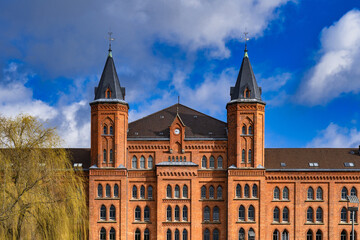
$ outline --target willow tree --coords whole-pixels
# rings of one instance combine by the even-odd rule
[[[61,141],[54,128],[47,128],[34,117],[21,115],[14,118],[5,118],[0,116],[0,239],[86,239],[88,222],[86,196],[83,177],[73,169],[68,152],[60,147]]]

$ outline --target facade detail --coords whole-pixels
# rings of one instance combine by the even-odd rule
[[[121,87],[110,48],[100,81],[95,90],[95,96],[91,104],[91,145],[90,154],[87,158],[86,151],[73,149],[75,161],[84,158],[84,169],[89,171],[89,239],[94,240],[124,239],[131,240],[266,240],[287,240],[292,239],[321,240],[349,240],[352,235],[351,230],[354,216],[355,236],[360,233],[358,214],[348,211],[348,199],[357,197],[360,186],[360,149],[265,149],[264,141],[265,119],[265,103],[261,97],[261,89],[258,85],[246,49],[235,86],[230,88],[230,100],[227,104],[227,122],[218,120],[181,104],[176,104],[128,124],[129,105],[125,100],[125,88]]]

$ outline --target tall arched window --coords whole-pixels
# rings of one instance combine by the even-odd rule
[[[109,162],[112,163],[113,163],[113,151],[114,150],[110,149]]]
[[[145,198],[145,187],[142,185],[140,189],[140,198],[143,199]]]
[[[183,206],[183,216],[182,220],[184,221],[188,221],[188,210],[187,206]]]
[[[107,184],[106,187],[106,192],[105,190],[106,197],[110,197],[111,195],[111,188],[109,184]]]
[[[309,222],[313,222],[313,210],[310,206],[307,210],[307,221]]]
[[[242,134],[245,135],[246,133],[246,128],[245,124],[242,128]]]
[[[217,199],[222,199],[222,187],[219,185],[217,188]]]
[[[144,156],[141,156],[140,161],[140,168],[143,169],[145,168],[145,160]]]
[[[175,240],[180,240],[180,233],[178,229],[176,229],[175,232]]]
[[[319,229],[316,233],[316,240],[322,240],[322,233]]]
[[[106,240],[106,232],[105,228],[101,228],[100,233],[100,240]]]
[[[187,185],[184,185],[183,188],[183,192],[182,197],[184,198],[188,198],[188,189]]]
[[[170,185],[167,185],[167,198],[172,198],[172,189]]]
[[[238,217],[239,221],[245,221],[245,208],[242,204],[239,208],[239,210]]]
[[[150,240],[150,233],[148,228],[146,228],[144,232],[144,240]]]
[[[255,219],[255,210],[253,206],[251,205],[248,210],[248,220],[250,221],[254,221]]]
[[[280,240],[279,231],[277,230],[276,229],[273,233],[273,240]]]
[[[245,240],[245,230],[242,228],[240,228],[239,233],[239,240]]]
[[[253,134],[252,126],[249,126],[248,130],[248,134],[251,135]]]
[[[307,240],[313,240],[313,232],[310,230],[308,230],[307,235]]]
[[[144,221],[150,221],[150,208],[147,206],[145,206],[144,211]]]
[[[243,149],[242,152],[242,163],[245,163],[246,159],[245,161],[245,149]]]
[[[113,135],[113,128],[114,127],[110,126],[110,135]]]
[[[316,211],[316,221],[319,222],[323,222],[323,211],[321,207],[318,207]]]
[[[341,233],[341,240],[347,240],[347,233],[344,229]]]
[[[214,199],[214,188],[215,187],[211,186],[209,188],[209,197],[210,199]]]
[[[137,188],[134,184],[132,191],[132,198],[136,199],[137,197]]]
[[[289,240],[289,234],[287,230],[284,230],[282,234],[282,240]]]
[[[188,232],[185,228],[183,231],[183,239],[181,240],[188,240]]]
[[[280,196],[280,189],[277,187],[275,187],[273,194],[273,199],[275,200],[279,200]]]
[[[346,187],[343,187],[341,193],[341,198],[342,200],[346,200],[347,199],[348,191]]]
[[[204,156],[202,157],[201,166],[203,168],[207,168],[207,165],[206,167],[207,164],[206,165],[207,160],[208,159]]]
[[[351,192],[350,190],[350,195],[353,196],[357,196],[357,191],[355,187],[352,187]]]
[[[215,158],[212,156],[210,156],[209,161],[209,166],[210,168],[214,168],[215,166]]]
[[[210,240],[210,230],[206,228],[204,232],[204,240]]]
[[[167,240],[171,240],[171,231],[169,228],[167,231],[167,235],[166,233],[167,237]]]
[[[252,153],[251,149],[249,149],[248,154],[248,163],[251,163],[252,161]]]
[[[115,221],[116,219],[116,210],[114,205],[111,205],[110,210],[109,216],[110,220],[111,220]]]
[[[308,190],[307,195],[307,199],[311,200],[314,199],[314,191],[312,187],[309,187]]]
[[[114,197],[119,197],[119,188],[118,184],[115,184],[114,187]]]
[[[103,128],[103,134],[107,134],[107,127],[106,124]]]
[[[111,240],[115,240],[116,236],[115,238],[115,229],[113,228],[110,229],[109,238]]]
[[[257,197],[258,193],[258,189],[256,184],[254,184],[252,188],[252,196],[253,198],[257,198],[258,196]]]
[[[179,206],[176,205],[175,209],[175,213],[174,215],[175,217],[174,216],[175,221],[179,221],[180,219],[180,210]]]
[[[135,210],[135,221],[140,221],[141,219],[141,209],[138,205]]]
[[[138,229],[136,229],[135,234],[135,240],[140,240],[141,236],[140,230]]]
[[[354,232],[354,238],[356,240],[357,240],[357,234],[355,230]],[[350,239],[353,239],[352,236],[353,236],[352,231],[350,231]]]
[[[153,160],[152,156],[149,156],[148,159],[148,169],[152,169],[153,167]]]
[[[105,205],[102,205],[100,209],[100,220],[104,220],[105,222],[106,218],[106,209]]]
[[[204,215],[203,213],[204,217],[204,221],[210,221],[210,209],[207,205],[204,209]]]
[[[219,209],[216,205],[213,209],[213,221],[219,221]]]
[[[105,148],[103,151],[103,162],[106,163],[107,159],[107,152]]]
[[[223,159],[220,155],[217,159],[217,168],[223,168]]]
[[[213,240],[219,240],[219,230],[218,229],[214,229],[213,234]]]
[[[255,233],[253,229],[251,228],[250,227],[248,234],[248,240],[255,240]]]
[[[286,206],[283,210],[282,219],[283,222],[289,222],[289,210]]]
[[[171,206],[168,206],[167,209],[167,221],[172,221],[172,210]]]
[[[347,210],[344,206],[341,211],[341,222],[347,222]]]
[[[101,184],[98,184],[98,197],[101,197],[99,198],[103,197],[103,188]]]
[[[153,197],[153,188],[150,184],[150,186],[148,186],[148,199],[152,199]]]
[[[274,211],[273,212],[273,222],[279,222],[280,218],[280,211],[278,207],[275,207]]]
[[[250,193],[249,195],[250,189],[248,184],[246,184],[244,188],[244,196],[245,198],[249,198],[249,197]]]
[[[318,200],[322,200],[323,198],[323,191],[321,187],[318,187],[316,191],[316,199]]]
[[[132,161],[132,169],[136,169],[137,167],[137,160],[136,156],[133,156]]]
[[[241,185],[239,184],[237,184],[236,189],[236,198],[241,198]]]
[[[175,187],[175,198],[179,198],[180,196],[180,188],[177,184]]]
[[[201,188],[201,199],[205,199],[206,197],[206,188],[207,187],[203,186]]]
[[[289,198],[289,191],[287,187],[284,187],[283,192],[282,199],[284,200],[288,200]]]

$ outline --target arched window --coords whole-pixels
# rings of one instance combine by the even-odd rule
[[[347,240],[347,233],[344,229],[341,233],[341,240]]]
[[[246,127],[245,124],[242,128],[242,134],[244,134],[245,136],[246,132]]]
[[[252,188],[252,196],[253,198],[257,198],[258,196],[257,197],[258,193],[258,189],[256,184],[254,184]]]
[[[248,134],[251,135],[253,134],[252,126],[249,126],[248,130]]]
[[[144,240],[150,240],[150,233],[148,228],[146,228],[144,232]]]
[[[289,234],[287,230],[284,230],[282,234],[282,240],[289,240]]]
[[[148,187],[148,199],[152,199],[153,197],[153,189],[151,185],[149,186]]]
[[[143,169],[145,168],[145,158],[142,156],[141,155],[140,162],[140,168]]]
[[[106,163],[107,159],[107,152],[105,148],[103,151],[103,162]]]
[[[152,156],[149,156],[148,159],[148,169],[152,169],[153,167],[153,160]]]
[[[176,206],[175,209],[175,215],[174,213],[175,217],[175,219],[174,217],[175,221],[179,221],[180,219],[180,210],[179,206]]]
[[[100,240],[106,240],[106,232],[105,228],[101,228],[100,233]]]
[[[307,221],[309,222],[313,222],[313,210],[310,206],[307,210]]]
[[[278,207],[275,207],[274,211],[273,212],[273,222],[279,222],[280,218],[280,211]]]
[[[103,128],[103,134],[107,134],[107,127],[106,124]]]
[[[357,234],[355,230],[354,232],[354,238],[356,240],[357,240]],[[353,236],[352,231],[350,231],[350,239],[353,239],[352,236]]]
[[[205,199],[206,197],[206,188],[207,187],[203,186],[201,188],[201,199]]]
[[[99,198],[103,197],[103,189],[101,184],[98,184],[98,197],[101,197]]]
[[[167,235],[166,233],[167,237],[167,240],[171,240],[171,231],[169,228],[167,231]]]
[[[183,206],[183,221],[188,221],[188,210],[187,206]]]
[[[115,229],[113,228],[110,229],[109,238],[111,240],[115,240]]]
[[[115,184],[114,187],[114,197],[119,197],[119,188],[118,184]]]
[[[140,198],[143,199],[145,198],[145,187],[142,185],[140,189]]]
[[[171,206],[168,206],[167,209],[167,221],[172,221],[172,211]]]
[[[167,198],[172,198],[172,189],[170,185],[167,185]]]
[[[110,90],[107,90],[106,93],[106,98],[110,98]]]
[[[353,196],[357,196],[357,191],[355,187],[352,187],[351,192],[350,190],[350,195]]]
[[[209,159],[209,164],[210,166],[208,167],[213,168],[215,167],[215,158],[212,156],[211,155]]]
[[[135,210],[135,221],[140,221],[141,219],[141,209],[138,205]]]
[[[105,205],[102,205],[100,209],[100,220],[104,220],[105,222],[106,218],[106,209]]]
[[[176,229],[175,232],[175,240],[180,240],[180,233],[178,229]]]
[[[311,200],[314,199],[314,191],[312,187],[309,187],[308,190],[307,195],[307,199]]]
[[[307,240],[313,240],[313,232],[310,230],[308,230],[307,235]]]
[[[137,160],[136,156],[133,156],[132,161],[132,168],[135,169],[137,168]]]
[[[136,229],[135,234],[135,240],[140,240],[141,236],[140,230],[138,229]]]
[[[253,229],[251,227],[248,233],[248,240],[255,240],[255,233]]]
[[[150,221],[150,208],[147,206],[145,206],[144,211],[144,221]]]
[[[223,159],[220,155],[217,159],[217,168],[223,168]]]
[[[316,191],[316,199],[318,200],[322,200],[323,198],[323,191],[321,187],[318,187]]]
[[[222,187],[219,185],[217,188],[217,199],[222,199]]]
[[[243,149],[242,152],[242,163],[245,163],[246,159],[245,161],[245,149]]]
[[[114,150],[110,149],[110,153],[109,160],[110,163],[113,163],[113,151]]]
[[[251,149],[249,149],[248,154],[248,163],[251,163],[252,161],[252,153]]]
[[[132,198],[136,199],[137,197],[137,188],[134,184],[132,191]]]
[[[287,187],[284,187],[283,192],[282,199],[284,200],[288,200],[289,198],[289,191]]]
[[[347,210],[344,206],[341,211],[341,222],[347,222]]]
[[[203,168],[207,168],[207,167],[206,164],[207,166],[206,162],[207,164],[207,160],[205,156],[202,157],[201,167]]]
[[[188,198],[188,189],[187,185],[184,185],[183,188],[183,192],[182,197],[184,198]]]
[[[110,126],[110,135],[113,135],[113,128],[114,127]]]
[[[254,221],[255,219],[255,210],[253,206],[251,205],[248,210],[248,220],[250,221]]]
[[[275,200],[279,200],[280,196],[280,189],[277,187],[275,187],[273,194],[273,199]]]
[[[238,217],[239,221],[245,221],[245,208],[242,204],[239,208],[239,210]]]
[[[279,231],[277,230],[276,229],[273,233],[273,240],[280,240]]]
[[[239,184],[237,184],[236,189],[236,198],[241,198],[241,185]]]
[[[204,209],[204,221],[210,221],[210,209],[207,205]]]
[[[214,188],[215,187],[211,186],[209,188],[209,197],[210,199],[214,199]]]
[[[343,187],[341,193],[341,198],[342,200],[346,200],[347,199],[348,191],[346,187]]]
[[[110,220],[111,220],[115,221],[116,219],[116,210],[114,205],[111,205],[110,210],[109,216]]]
[[[245,240],[245,230],[242,228],[240,228],[239,233],[239,240]]]
[[[183,232],[183,239],[181,240],[188,240],[188,233],[186,229],[184,229]]]
[[[213,221],[219,221],[219,209],[216,205],[213,209]]]
[[[316,240],[322,240],[322,233],[319,229],[316,233]]]
[[[210,240],[210,230],[206,228],[204,232],[204,240]]]
[[[214,229],[213,234],[213,240],[219,240],[219,230],[218,229]]]
[[[282,219],[283,222],[289,222],[289,211],[287,207],[286,206],[283,210]]]
[[[106,193],[105,191],[106,197],[110,197],[111,195],[111,188],[109,184],[107,184],[106,187]]]
[[[179,198],[180,196],[180,188],[177,184],[175,187],[175,198]]]
[[[250,191],[249,186],[247,183],[244,188],[244,196],[245,198],[249,198],[249,194],[250,196],[249,191]]]
[[[319,222],[323,222],[323,211],[321,207],[318,207],[316,211],[316,221]]]

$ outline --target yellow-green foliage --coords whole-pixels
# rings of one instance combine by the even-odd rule
[[[15,118],[8,118],[0,117],[0,219],[0,239],[87,239],[88,221],[85,186],[84,180],[80,173],[75,172],[65,149],[60,148],[60,140],[54,128],[47,128],[34,117],[21,115]]]

